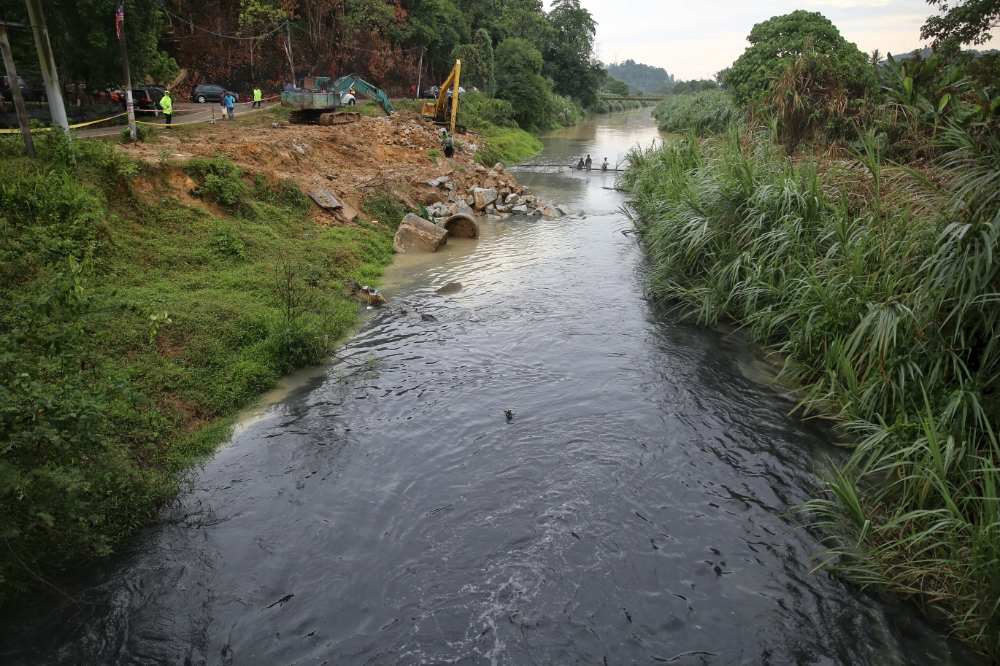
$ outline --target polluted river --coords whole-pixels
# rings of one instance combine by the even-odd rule
[[[519,217],[483,223],[481,239],[452,239],[434,255],[398,255],[383,284],[389,307],[368,311],[365,323],[325,368],[302,374],[239,425],[231,441],[191,475],[178,500],[113,558],[62,582],[66,594],[38,595],[4,609],[0,661],[8,666],[52,664],[296,664],[979,664],[907,602],[856,589],[814,568],[822,546],[790,509],[812,496],[822,466],[841,455],[828,426],[790,414],[795,403],[772,384],[773,371],[762,354],[729,332],[698,327],[653,304],[644,294],[645,258],[621,209],[626,197],[614,190],[615,174],[521,166],[515,176],[535,194],[578,214],[552,220]],[[631,146],[659,138],[648,110],[597,117],[547,137],[536,164],[570,164],[585,156],[617,165]]]

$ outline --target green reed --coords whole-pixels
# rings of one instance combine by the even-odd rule
[[[851,159],[789,159],[779,147],[773,129],[730,128],[727,133],[701,142],[694,138],[633,150],[620,184],[632,194],[628,209],[652,260],[651,291],[676,302],[707,325],[726,317],[741,324],[757,342],[795,362],[784,365],[784,377],[805,389],[802,409],[836,416],[858,442],[844,464],[829,466],[817,497],[803,507],[830,546],[820,563],[847,579],[903,593],[946,616],[955,633],[995,659],[1000,658],[1000,523],[997,488],[1000,355],[996,333],[1000,308],[1000,141],[982,142],[957,129],[946,133],[941,163],[920,173],[883,163],[884,138],[869,131]]]

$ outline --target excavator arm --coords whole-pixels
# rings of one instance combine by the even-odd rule
[[[385,92],[373,85],[361,79],[356,75],[350,75],[339,78],[333,85],[333,90],[342,95],[353,88],[373,100],[381,104],[387,115],[391,115],[394,111],[390,100],[388,96]]]
[[[448,89],[453,87],[452,98],[452,105],[450,122],[452,135],[455,131],[460,101],[459,95],[461,68],[461,60],[456,60],[455,66],[441,87],[436,103],[424,103],[422,110],[422,116],[433,118],[438,123],[448,123]]]

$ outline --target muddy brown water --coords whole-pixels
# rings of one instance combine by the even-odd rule
[[[301,373],[239,427],[231,442],[191,476],[190,485],[158,523],[137,536],[114,559],[60,582],[75,601],[40,595],[3,609],[0,660],[3,664],[299,664],[974,664],[978,661],[905,602],[863,592],[813,569],[820,545],[787,510],[811,496],[817,469],[838,453],[825,426],[788,415],[793,403],[768,383],[769,369],[758,353],[730,335],[686,324],[652,306],[642,293],[646,262],[619,210],[623,200],[610,175],[534,169],[517,174],[537,195],[587,213],[585,218],[485,222],[480,239],[453,239],[436,255],[398,257],[384,285],[391,307],[375,311],[327,369]],[[573,161],[586,154],[615,163],[631,145],[658,137],[647,111],[605,116],[546,138],[542,162]],[[461,290],[434,293],[448,283],[461,283]]]

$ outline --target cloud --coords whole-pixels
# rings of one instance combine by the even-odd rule
[[[924,46],[919,37],[920,27],[933,10],[924,0],[828,0],[821,2],[806,0],[766,0],[759,2],[728,0],[705,0],[683,2],[658,0],[581,0],[581,4],[590,10],[598,24],[597,38],[602,60],[606,62],[629,59],[664,68],[680,79],[704,78],[731,64],[748,45],[745,39],[754,25],[771,17],[800,9],[821,12],[837,26],[845,37],[867,53],[876,48],[882,52],[902,53]]]

